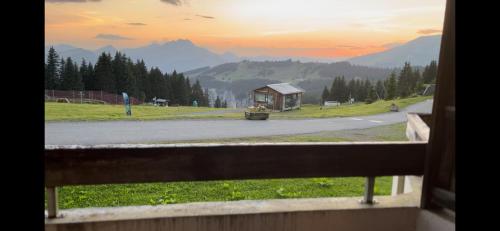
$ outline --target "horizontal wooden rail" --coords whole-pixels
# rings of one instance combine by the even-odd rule
[[[342,142],[338,143],[294,143],[214,144],[181,144],[159,145],[111,145],[89,146],[61,146],[45,145],[45,187],[71,185],[161,182],[211,180],[280,178],[315,177],[385,176],[400,175],[423,175],[426,142]]]

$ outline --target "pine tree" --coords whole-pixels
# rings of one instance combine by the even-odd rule
[[[94,69],[94,65],[91,65],[93,64],[89,62],[87,66],[87,78],[88,82],[83,84],[85,84],[85,89],[88,90],[96,90],[96,86],[97,86],[95,73]]]
[[[115,93],[117,92],[116,83],[116,79],[115,81],[112,65],[112,59],[110,55],[103,52],[99,57],[94,69],[95,73],[95,81],[96,85],[95,88],[97,90],[101,90],[106,92]]]
[[[397,93],[397,88],[396,75],[393,71],[387,81],[386,93],[386,97],[384,97],[388,100],[391,100],[395,98]]]
[[[61,58],[59,62],[60,65],[58,73],[58,77],[57,82],[56,89],[61,90],[63,90],[62,89],[61,85],[63,76],[65,75],[66,63],[64,59],[65,58]]]
[[[349,97],[349,95],[347,87],[344,76],[340,77],[338,82],[339,86],[338,85],[339,92],[338,101],[342,103],[344,103],[348,101]]]
[[[321,98],[321,103],[322,105],[326,102],[324,101],[327,101],[330,94],[327,87],[325,85],[324,88]]]
[[[425,89],[425,84],[424,86],[423,78],[420,78],[417,83],[416,89],[415,90],[418,95],[421,95]]]
[[[50,47],[48,54],[47,61],[45,76],[45,89],[56,89],[58,88],[59,72],[60,65],[59,60],[58,62],[59,57],[57,53],[53,47]]]
[[[398,84],[397,88],[398,92],[398,95],[403,98],[408,97],[412,92],[411,85],[411,81],[413,74],[412,68],[410,64],[411,63],[405,62],[404,66],[400,73],[398,80]]]
[[[81,77],[83,84],[83,90],[89,90],[90,82],[90,77],[87,63],[86,63],[85,59],[82,59],[82,62],[79,68],[79,73]]]
[[[352,79],[348,82],[347,87],[347,89],[349,97],[348,101],[349,100],[351,100],[351,98],[356,98],[356,83],[354,79]]]
[[[174,104],[185,105],[186,105],[187,101],[186,88],[186,81],[183,75],[178,73],[174,70],[172,74],[168,78],[168,84],[170,91],[171,89],[170,95],[171,99]]]
[[[330,95],[329,100],[335,101],[339,101],[340,99],[340,92],[341,90],[339,88],[340,85],[339,84],[340,79],[339,77],[335,77],[333,82],[332,83],[330,90]]]
[[[132,70],[128,64],[128,60],[126,56],[120,52],[116,52],[111,64],[112,66],[113,77],[116,84],[116,94],[120,94],[123,92],[127,92],[130,96],[134,96],[135,91],[134,90],[134,78]]]
[[[84,90],[84,85],[82,79],[82,77],[79,71],[79,68],[76,62],[72,64],[74,65],[73,69],[73,79],[71,88],[72,90],[76,90],[80,91]]]
[[[354,97],[356,101],[364,101],[362,87],[362,81],[358,79],[356,80],[355,81],[353,93],[353,97]]]
[[[207,107],[211,106],[209,104],[209,96],[208,89],[206,89],[202,92],[204,92],[203,95],[203,103],[202,105]]]
[[[375,90],[376,90],[377,99],[384,99],[385,97],[385,91],[384,86],[381,80],[378,80],[376,84]]]
[[[376,92],[374,88],[370,85],[367,90],[368,92],[367,96],[365,100],[365,102],[369,104],[375,102],[377,99]]]
[[[130,95],[139,98],[140,96],[140,91],[138,87],[137,77],[135,74],[135,68],[133,63],[131,59],[130,58],[126,58],[126,64],[125,62],[126,70],[125,72],[127,77],[126,80],[126,92],[129,92]]]
[[[62,72],[60,89],[63,90],[81,90],[83,89],[83,85],[81,77],[78,66],[75,62],[74,64],[72,60],[69,56],[64,63],[64,67]]]
[[[435,83],[436,78],[437,74],[437,63],[434,59],[430,64],[426,66],[422,74],[423,82],[423,83],[428,84]]]
[[[359,83],[359,91],[358,93],[359,101],[366,101],[369,92],[372,86],[371,87],[371,82],[367,79],[365,79],[365,81]]]
[[[185,79],[184,90],[185,105],[189,106],[190,104],[191,106],[193,101],[192,96],[192,89],[189,78],[186,77]],[[184,79],[184,76],[181,72],[181,74]]]
[[[155,97],[158,98],[164,99],[168,98],[167,95],[168,91],[167,93],[166,87],[167,89],[165,76],[163,74],[159,69],[155,67],[156,68],[151,68],[151,69],[148,75],[148,80],[150,84],[150,91],[151,99]],[[179,103],[178,102],[172,101],[170,102],[174,105]]]
[[[412,76],[410,86],[410,93],[412,94],[418,92],[418,85],[421,80],[420,81],[421,77],[420,72],[418,69],[415,69]]]
[[[222,108],[227,108],[228,107],[227,102],[225,99],[222,104]]]
[[[143,60],[139,61],[139,59],[134,66],[134,75],[136,78],[136,86],[139,92],[138,95],[139,99],[144,100],[151,100],[154,96],[151,95],[151,93],[150,89],[151,89],[150,85],[148,81],[148,71],[146,66]]]
[[[72,61],[70,57],[69,57],[64,61],[63,59],[61,62],[62,65],[61,70],[61,80],[59,89],[62,90],[71,90],[72,80],[74,71],[73,68],[74,67]]]
[[[195,100],[197,101],[199,106],[208,106],[207,100],[205,98],[203,90],[198,79],[195,83],[192,87],[192,98],[193,102]]]
[[[214,106],[216,108],[220,108],[221,106],[221,101],[218,95],[215,101]]]

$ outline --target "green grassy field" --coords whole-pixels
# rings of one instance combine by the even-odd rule
[[[365,179],[358,177],[350,178],[308,178],[286,179],[248,180],[190,182],[107,185],[91,186],[70,186],[58,188],[60,208],[102,207],[136,205],[151,205],[208,201],[222,201],[262,199],[297,198],[339,197],[362,196]],[[360,141],[396,141],[407,140],[405,134],[406,123],[389,125],[366,129],[344,131],[324,132],[310,134],[289,136],[275,136],[263,138],[256,137],[232,139],[206,140],[190,141],[195,142],[281,142]],[[389,195],[392,187],[392,177],[377,177],[375,189],[375,195]]]
[[[132,116],[126,116],[124,106],[120,105],[73,104],[61,103],[51,103],[47,102],[45,105],[45,121],[96,121],[119,120],[158,120],[181,119],[244,119],[243,113],[232,110],[203,107],[158,107],[142,105],[136,106],[132,106]],[[396,103],[400,108],[432,98],[429,96],[393,100],[389,101],[382,100],[369,104],[360,103],[351,105],[344,105],[337,107],[319,109],[321,108],[317,105],[305,105],[299,110],[284,112],[275,112],[270,115],[270,119],[288,119],[321,118],[356,116],[368,115],[388,112],[391,104]]]
[[[317,105],[303,105],[300,110],[296,110],[276,113],[272,113],[270,118],[275,119],[292,119],[315,118],[345,117],[354,116],[359,116],[377,114],[389,112],[391,104],[394,103],[402,109],[410,105],[427,100],[428,99],[432,99],[432,96],[419,96],[419,97],[391,100],[379,100],[371,104],[359,103],[354,104],[350,105],[343,105],[336,107],[322,108]]]
[[[249,180],[194,182],[160,183],[87,186],[75,186],[58,188],[59,200],[59,207],[63,209],[72,208],[125,206],[134,205],[152,205],[208,201],[222,201],[268,199],[295,198],[340,197],[361,196],[363,192],[365,179],[358,177],[350,178],[309,178],[287,179]],[[392,177],[376,177],[375,195],[387,195],[391,193]]]
[[[185,106],[177,107],[157,107],[146,105],[132,105],[132,116],[129,117],[125,115],[125,109],[123,105],[109,105],[87,104],[77,104],[57,103],[52,102],[48,103],[45,103],[45,121],[78,121],[123,120],[151,120],[174,119],[195,119],[199,117],[204,118],[216,117],[219,115],[204,115],[206,114],[197,115],[192,113],[216,111],[224,109],[222,109],[203,107],[189,107]]]

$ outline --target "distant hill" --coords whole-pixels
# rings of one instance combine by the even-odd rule
[[[115,54],[118,50],[114,47],[112,45],[109,45],[102,47],[94,51],[95,52],[97,56],[103,53],[104,51],[104,53]]]
[[[336,76],[344,76],[348,81],[355,78],[360,79],[381,80],[387,78],[393,69],[369,67],[353,65],[348,62],[324,63],[311,62],[305,63],[297,61],[287,60],[285,61],[266,61],[262,62],[250,61],[246,61],[227,63],[212,67],[206,67],[184,72],[185,75],[194,80],[198,79],[204,87],[215,88],[219,91],[232,91],[236,98],[241,99],[252,89],[271,83],[288,82],[304,88],[306,91],[305,97],[309,97],[310,101],[314,101],[318,99],[325,85],[329,87]]]
[[[389,68],[402,67],[405,61],[409,61],[413,66],[424,66],[429,64],[433,60],[438,60],[441,39],[441,35],[435,35],[431,36],[423,36],[408,42],[404,44],[382,52],[352,58],[347,61],[354,64],[368,66]]]
[[[97,53],[94,51],[76,47],[70,45],[64,44],[60,44],[58,45],[53,46],[56,51],[60,57],[65,59],[69,57],[74,61],[76,61],[79,65],[81,62],[84,58],[87,62],[91,61],[94,65],[97,59]],[[47,57],[48,51],[50,47],[51,46],[46,46],[45,49],[45,60]]]
[[[236,55],[230,53],[218,54],[212,52],[205,48],[197,46],[188,40],[177,40],[160,44],[154,43],[146,46],[134,48],[127,48],[119,50],[128,56],[134,61],[138,59],[143,59],[148,67],[158,67],[164,72],[172,72],[174,69],[180,72],[206,66],[213,66],[228,62],[240,61]],[[79,48],[70,45],[63,44],[59,45],[55,45],[54,48],[60,56],[65,58],[70,57],[79,63],[84,59],[95,64],[99,55],[103,52],[109,53],[113,55],[118,50],[110,45],[94,50]],[[49,48],[48,45],[45,50],[46,55]]]
[[[220,55],[212,52],[205,48],[197,46],[188,40],[175,40],[177,41],[168,42],[160,45],[155,43],[147,46],[136,48],[124,49],[122,50],[125,54],[133,59],[143,59],[148,66],[157,66],[164,72],[171,72],[175,69],[176,71],[181,72],[205,66],[213,66],[228,62],[232,62],[237,60],[236,56],[229,53]]]

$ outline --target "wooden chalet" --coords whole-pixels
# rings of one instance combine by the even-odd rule
[[[266,86],[253,90],[253,101],[255,105],[263,105],[267,108],[272,110],[283,111],[297,109],[301,108],[301,102],[303,95],[306,92],[302,89],[294,86],[288,83],[281,83],[277,84],[270,84]]]

